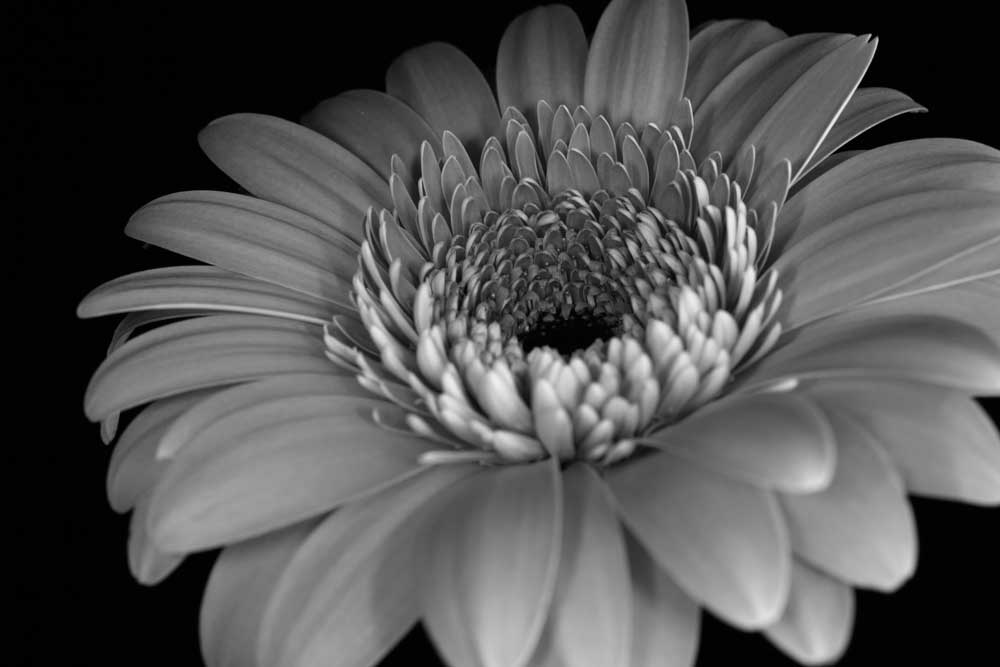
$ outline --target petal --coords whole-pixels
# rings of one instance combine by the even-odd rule
[[[836,221],[876,203],[908,195],[937,190],[980,190],[986,192],[1000,192],[1000,151],[982,144],[958,139],[921,139],[888,145],[866,151],[832,169],[793,196],[782,209],[774,241],[775,250],[790,248]]]
[[[694,126],[698,129],[693,138],[692,153],[697,158],[703,158],[714,151],[720,151],[728,165],[737,157],[739,148],[750,132],[782,97],[810,68],[835,49],[852,39],[850,35],[804,34],[781,40],[763,48],[745,60],[721,80],[704,100],[695,113]]]
[[[118,512],[125,512],[131,509],[142,495],[149,491],[158,479],[164,467],[163,463],[156,460],[156,449],[161,437],[176,419],[193,405],[204,399],[210,392],[191,392],[155,402],[141,411],[130,423],[115,446],[108,469],[107,478],[107,494],[112,508]]]
[[[958,391],[931,385],[899,382],[834,381],[819,383],[805,390],[827,410],[844,414],[861,424],[884,448],[901,474],[909,493],[979,504],[1000,504],[1000,434],[991,419],[973,399]]]
[[[785,158],[792,162],[792,181],[795,181],[838,117],[857,87],[872,60],[877,44],[877,39],[869,41],[869,36],[860,36],[849,41],[830,52],[797,79],[780,97],[747,135],[737,154],[753,145],[757,148],[756,161],[758,173],[765,174]]]
[[[559,573],[548,621],[531,665],[546,666],[601,667],[630,664],[629,652],[632,641],[632,585],[622,531],[604,484],[589,467],[578,463],[563,472],[564,522]]]
[[[500,118],[496,103],[488,83],[474,63],[453,45],[437,42],[419,46],[404,53],[391,64],[386,75],[386,88],[388,93],[404,101],[423,117],[438,136],[450,130],[469,148],[471,154],[478,154],[486,138],[499,129]]]
[[[200,615],[200,632],[202,653],[208,667],[250,667],[261,664],[256,660],[254,639],[260,631],[263,613],[275,587],[276,581],[315,526],[315,522],[304,522],[297,525],[225,548],[214,565],[203,596]]]
[[[150,532],[159,547],[170,552],[195,551],[258,535],[310,517],[400,479],[416,470],[418,457],[429,448],[413,438],[384,430],[357,413],[369,406],[356,399],[329,398],[330,405],[315,409],[311,415],[304,410],[285,421],[261,410],[204,436],[201,442],[185,447],[178,453],[156,487],[150,509]]]
[[[553,109],[563,104],[572,110],[583,101],[583,83],[587,57],[587,40],[580,20],[572,9],[562,5],[549,5],[537,7],[518,16],[508,27],[500,43],[496,69],[497,90],[501,109],[513,106],[529,117],[534,114],[538,101],[545,100]]]
[[[392,155],[399,155],[404,165],[414,173],[419,173],[420,147],[424,141],[428,141],[437,153],[441,152],[439,138],[423,118],[408,106],[392,96],[378,91],[361,89],[345,92],[322,102],[302,118],[304,125],[326,136],[355,154],[388,182]]]
[[[211,266],[176,266],[143,271],[116,278],[92,290],[78,306],[77,315],[83,318],[140,310],[163,310],[182,309],[239,312],[280,317],[321,324],[329,320],[336,312],[328,303],[281,287],[212,267]]]
[[[700,104],[711,92],[733,69],[756,52],[787,37],[785,33],[764,21],[735,19],[715,22],[699,32],[691,38],[686,87],[684,93],[690,100],[696,113]]]
[[[833,126],[803,170],[800,178],[844,145],[869,129],[885,121],[902,114],[913,112],[927,112],[926,108],[918,104],[901,92],[887,88],[860,88],[855,91]]]
[[[681,0],[613,0],[606,8],[595,31],[587,61],[584,88],[584,104],[592,114],[604,114],[614,127],[626,121],[638,126],[648,123],[666,124],[683,94],[688,56],[688,18],[685,3]]]
[[[289,372],[337,372],[325,356],[321,330],[313,325],[254,315],[217,315],[168,324],[132,339],[114,352],[98,367],[87,388],[84,405],[88,418],[97,421],[113,413],[154,400],[181,393],[226,384],[231,384]]]
[[[674,425],[645,437],[643,442],[728,476],[757,485],[794,493],[812,492],[824,488],[832,478],[836,463],[833,434],[822,411],[811,400],[792,394],[774,394],[764,393],[735,397],[712,404]]]
[[[353,239],[362,239],[361,217],[351,223],[353,237],[341,234],[316,220],[282,207],[244,196],[226,193],[191,192],[175,194],[155,200],[133,214],[125,230],[129,236],[228,270],[290,289],[339,306],[340,311],[350,309],[350,302],[345,297],[357,266],[357,246]]]
[[[778,346],[737,380],[737,388],[766,386],[790,378],[892,378],[932,383],[987,395],[1000,391],[1000,350],[994,342],[975,329],[941,317],[889,316],[858,311],[832,317],[798,329],[779,341]]]
[[[775,499],[771,493],[721,476],[665,452],[633,460],[608,472],[607,480],[619,502],[624,521],[657,562],[688,595],[733,625],[747,630],[771,624],[781,612],[787,595],[790,560],[786,531]]]
[[[780,620],[765,630],[767,637],[792,658],[803,664],[823,664],[836,661],[843,653],[849,642],[853,625],[855,606],[853,588],[825,575],[796,559],[793,563],[791,586],[788,604]]]
[[[418,589],[423,565],[416,557],[416,544],[432,511],[439,509],[432,500],[456,481],[482,470],[477,466],[436,466],[370,499],[345,506],[325,519],[295,555],[276,583],[257,636],[257,655],[261,665],[346,667],[375,664],[417,621],[419,614]]]
[[[882,201],[830,222],[824,228],[784,250],[772,267],[778,274],[778,287],[792,297],[782,303],[779,318],[789,329],[875,298],[913,289],[920,289],[959,282],[1000,270],[1000,193],[963,190],[925,192]]]
[[[562,516],[562,490],[555,458],[533,464],[503,467],[459,484],[449,497],[442,516],[427,537],[426,568],[422,584],[423,620],[438,649],[450,664],[491,667],[525,667],[538,641],[553,594],[560,555]]]
[[[633,639],[630,665],[637,667],[689,667],[694,664],[699,642],[700,628],[700,609],[674,582],[634,538],[628,537],[627,542],[632,583],[633,615]]]
[[[150,497],[150,492],[144,492],[137,500],[130,519],[127,552],[130,571],[137,581],[146,585],[155,585],[164,579],[180,565],[184,558],[181,554],[168,553],[161,550],[153,543],[146,529]]]
[[[912,575],[916,565],[917,549],[915,525],[902,482],[888,457],[871,435],[854,421],[836,412],[831,412],[829,416],[838,441],[838,463],[836,475],[828,488],[815,494],[781,497],[792,546],[797,555],[825,572],[854,585],[888,591],[896,588]]]
[[[217,119],[203,129],[198,138],[202,149],[219,168],[252,194],[313,216],[336,227],[352,223],[360,225],[361,217],[370,206],[392,207],[385,179],[350,151],[313,130],[280,118],[257,114],[236,114]]]

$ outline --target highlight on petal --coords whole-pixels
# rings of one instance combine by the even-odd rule
[[[129,568],[135,579],[145,585],[155,585],[164,579],[180,565],[184,558],[182,554],[164,552],[152,540],[147,530],[149,503],[151,494],[147,491],[138,498],[130,519],[127,552]]]
[[[565,104],[571,110],[583,102],[583,84],[588,52],[587,41],[582,24],[574,11],[563,5],[549,5],[534,8],[516,18],[508,27],[500,43],[496,67],[497,92],[501,108],[514,107],[529,117],[533,115],[538,102],[544,99],[553,109]]]
[[[885,450],[900,473],[908,493],[986,505],[1000,504],[1000,435],[995,424],[976,401],[959,391],[928,384],[901,382],[839,380],[821,382],[803,389],[828,411],[847,415],[865,428]]]
[[[644,437],[642,442],[745,482],[793,493],[810,493],[824,488],[832,479],[836,463],[836,451],[832,431],[823,412],[812,401],[793,394],[775,394],[765,393],[741,396],[711,404],[676,424]]]
[[[787,598],[790,564],[790,551],[785,526],[773,494],[746,484],[729,479],[665,452],[661,452],[624,463],[608,472],[607,481],[619,503],[623,520],[654,559],[688,595],[731,624],[744,629],[756,629],[772,624],[780,614]]]
[[[577,463],[563,472],[564,509],[563,538],[558,578],[548,620],[535,655],[528,664],[540,667],[570,665],[577,667],[598,667],[633,664],[629,654],[633,639],[633,588],[622,530],[606,487],[593,471]]]
[[[367,500],[349,504],[324,519],[277,578],[264,612],[260,632],[244,638],[244,643],[256,648],[259,665],[346,667],[375,664],[419,619],[418,591],[425,564],[419,559],[419,540],[433,514],[441,509],[436,501],[449,486],[470,475],[483,474],[476,465],[435,466]]]
[[[386,75],[387,93],[405,102],[422,116],[438,136],[449,130],[476,155],[486,139],[499,129],[500,118],[496,103],[489,85],[476,65],[462,52],[450,44],[435,42],[414,48],[399,56],[390,66]]]
[[[637,127],[650,122],[666,126],[683,95],[688,59],[688,17],[684,0],[612,0],[604,12],[595,31],[588,56],[584,86],[584,104],[593,114],[604,114],[613,125],[628,121]]]
[[[562,491],[556,458],[536,463],[505,467],[457,485],[450,494],[441,516],[427,534],[426,571],[421,581],[423,620],[439,652],[452,664],[489,667],[526,667],[539,640],[555,588],[562,540]]]
[[[316,521],[307,521],[249,540],[226,547],[215,563],[203,596],[200,614],[200,634],[202,655],[208,667],[253,667],[260,664],[256,659],[254,639],[261,632],[263,615],[279,577],[316,525]]]
[[[853,588],[820,572],[796,559],[793,563],[791,585],[788,604],[780,620],[765,630],[766,636],[777,646],[798,662],[809,665],[835,662],[847,647],[853,626],[855,608]]]
[[[825,572],[856,586],[888,591],[896,588],[912,575],[916,567],[917,545],[915,524],[902,481],[889,458],[870,433],[851,418],[832,411],[829,416],[838,442],[838,467],[829,488],[815,494],[782,496],[781,501],[788,523],[789,536],[796,555]]]

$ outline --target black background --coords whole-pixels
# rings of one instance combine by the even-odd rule
[[[491,77],[497,44],[507,23],[534,2],[465,2],[383,3],[184,5],[173,3],[7,4],[5,25],[13,30],[12,125],[4,129],[14,145],[6,150],[16,173],[8,183],[19,205],[5,216],[7,294],[15,297],[6,318],[8,384],[16,402],[7,402],[6,487],[14,492],[6,513],[14,524],[7,550],[22,562],[7,571],[16,588],[11,611],[19,617],[3,653],[14,665],[198,665],[197,616],[202,587],[214,555],[195,556],[163,584],[149,589],[132,581],[125,562],[126,518],[113,514],[104,498],[104,474],[110,452],[82,415],[82,395],[89,375],[100,361],[114,321],[76,321],[74,306],[91,287],[120,274],[171,261],[125,238],[120,231],[132,211],[156,196],[184,189],[231,189],[231,184],[199,153],[195,133],[213,117],[245,110],[294,118],[322,99],[352,87],[382,88],[385,67],[405,48],[439,38],[464,49]],[[931,113],[900,118],[866,136],[860,147],[920,136],[959,136],[998,145],[995,38],[986,3],[956,1],[918,10],[918,4],[844,1],[788,3],[711,1],[690,3],[692,27],[709,18],[765,18],[788,32],[829,31],[878,34],[882,42],[865,84],[896,86],[930,108]],[[861,593],[854,641],[840,665],[903,664],[996,664],[996,605],[1000,595],[999,510],[915,499],[921,543],[920,565],[915,578],[893,596]],[[707,617],[697,666],[791,663],[759,636],[736,632]],[[437,664],[424,637],[414,633],[392,653],[385,665]],[[596,24],[603,3],[575,4],[589,33]]]

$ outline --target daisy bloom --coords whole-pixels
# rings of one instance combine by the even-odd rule
[[[740,629],[758,631],[805,665],[836,660],[850,640],[855,587],[891,591],[913,574],[918,546],[907,493],[984,504],[1000,503],[1000,436],[973,396],[1000,394],[1000,150],[961,139],[918,139],[862,152],[837,149],[873,125],[922,107],[894,89],[858,87],[877,47],[871,35],[788,34],[760,20],[719,20],[691,33],[683,0],[612,0],[589,39],[573,10],[557,4],[532,9],[512,22],[498,46],[495,90],[469,58],[449,44],[431,43],[405,52],[388,67],[384,92],[354,89],[322,102],[299,123],[244,113],[211,122],[198,137],[207,156],[249,194],[186,191],[155,199],[132,215],[125,233],[198,262],[126,275],[94,289],[78,307],[81,318],[127,313],[87,390],[84,409],[110,443],[122,411],[139,409],[117,441],[107,478],[112,508],[133,513],[128,550],[132,571],[142,583],[158,583],[191,552],[223,548],[204,591],[200,630],[205,661],[213,666],[374,666],[417,622],[424,625],[445,663],[459,667],[687,667],[696,657],[701,609]]]

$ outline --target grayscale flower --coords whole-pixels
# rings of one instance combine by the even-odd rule
[[[894,89],[858,88],[878,42],[867,35],[787,34],[763,21],[712,22],[691,37],[682,0],[613,0],[589,42],[573,10],[555,5],[533,9],[512,22],[499,46],[495,92],[474,64],[454,47],[438,42],[407,51],[389,67],[385,92],[354,90],[324,101],[299,123],[246,113],[214,120],[199,136],[208,157],[250,194],[183,192],[156,199],[133,214],[125,233],[202,263],[130,274],[96,288],[78,308],[82,318],[128,312],[86,393],[85,412],[111,441],[121,411],[144,406],[118,439],[107,480],[113,508],[134,513],[128,553],[137,579],[157,583],[190,552],[223,547],[206,589],[200,625],[208,665],[373,665],[419,621],[447,663],[461,667],[690,665],[695,659],[702,608],[740,629],[758,630],[803,664],[833,661],[849,642],[855,587],[892,591],[915,570],[917,543],[907,493],[986,504],[1000,503],[1000,437],[972,396],[1000,394],[1000,151],[971,141],[921,139],[864,151],[836,151],[870,126],[921,107]]]

